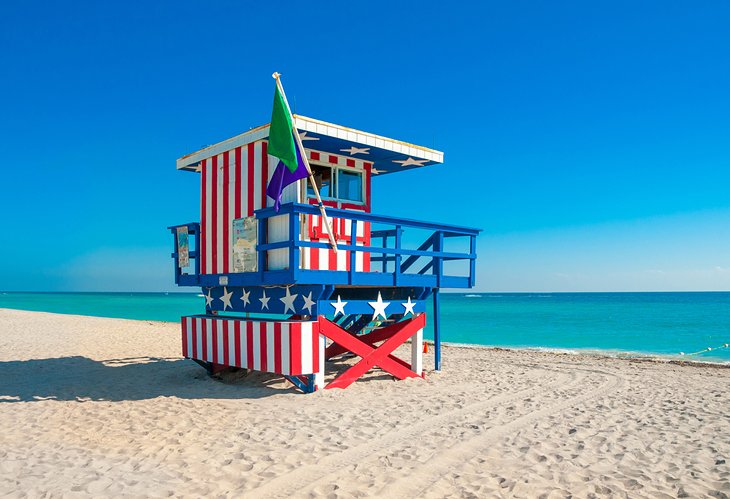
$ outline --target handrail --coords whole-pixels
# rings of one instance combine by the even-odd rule
[[[482,229],[478,229],[445,224],[417,221],[419,220],[406,219],[351,210],[347,210],[331,208],[326,208],[327,215],[332,218],[343,218],[374,223],[380,223],[406,226],[417,228],[435,230],[448,232],[460,235],[478,235]],[[272,207],[262,208],[254,212],[257,218],[268,218],[275,216],[293,213],[299,213],[315,215],[320,215],[318,207],[312,205],[297,203],[282,204],[279,213]]]
[[[312,240],[300,235],[300,214],[320,215],[318,208],[309,204],[286,203],[276,212],[271,206],[254,211],[258,228],[258,241],[256,245],[258,268],[257,272],[228,273],[224,280],[223,274],[200,274],[201,243],[199,222],[167,227],[174,235],[175,283],[182,285],[216,286],[223,282],[233,285],[276,285],[298,283],[405,286],[446,287],[472,287],[475,283],[476,237],[482,230],[472,228],[378,215],[359,211],[328,208],[327,213],[330,218],[349,224],[350,234],[338,245],[340,250],[348,252],[348,270],[328,271],[300,268],[300,248],[331,249],[329,244],[316,238]],[[195,264],[194,274],[183,274],[179,266],[179,256],[177,252],[177,231],[178,227],[187,227],[190,235],[195,236],[195,249],[190,248],[189,253]],[[270,242],[268,238],[268,220],[283,215],[288,216],[289,236],[283,240]],[[404,248],[403,234],[405,229],[428,230],[427,238],[415,249]],[[288,250],[288,267],[281,270],[270,270],[267,263],[271,250]],[[445,251],[444,240],[452,237],[468,237],[469,249],[463,252]],[[459,272],[444,276],[444,262],[455,260],[468,262],[467,276]],[[356,256],[369,253],[371,263],[382,263],[382,268],[372,267],[369,272],[357,271]],[[370,240],[357,238],[359,224],[376,224],[389,227],[370,231]],[[413,269],[415,262],[426,262],[417,269]]]

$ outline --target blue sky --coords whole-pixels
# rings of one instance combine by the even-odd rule
[[[273,88],[270,73],[281,71],[294,112],[446,151],[444,165],[375,179],[374,212],[479,227],[478,290],[508,291],[730,290],[730,5],[726,2],[489,2],[466,4],[373,2],[274,4],[178,2],[64,2],[4,4],[0,13],[0,133],[3,155],[0,207],[3,225],[0,247],[0,290],[173,290],[168,225],[199,219],[196,175],[175,170],[175,158],[269,121]]]

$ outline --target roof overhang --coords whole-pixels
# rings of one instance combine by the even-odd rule
[[[360,159],[372,163],[375,175],[398,172],[420,167],[443,163],[443,152],[361,131],[294,114],[294,124],[299,131],[305,148],[328,153]],[[187,155],[177,160],[177,169],[198,171],[200,161],[232,149],[269,137],[269,123],[250,130],[244,133]]]

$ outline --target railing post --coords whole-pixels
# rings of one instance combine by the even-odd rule
[[[300,236],[300,217],[298,213],[293,212],[288,214],[289,220],[289,238],[290,242],[289,251],[289,266],[292,277],[292,281],[296,282],[298,278],[300,263],[300,252],[298,244]]]
[[[475,285],[475,276],[476,254],[477,250],[476,245],[476,236],[472,235],[470,238],[470,265],[469,286],[472,287]]]
[[[434,256],[432,262],[433,260],[433,273],[436,275],[437,287],[440,287],[443,273],[443,259],[439,256]],[[442,231],[437,231],[436,236],[434,240],[434,252],[443,252],[443,247],[444,237]]]
[[[381,253],[382,257],[383,257],[382,264],[382,270],[381,268],[382,273],[387,273],[387,254],[385,253]],[[386,248],[387,246],[387,237],[388,237],[385,233],[382,237],[382,248]]]
[[[174,265],[175,269],[174,276],[175,284],[179,285],[180,276],[181,274],[181,270],[179,265],[178,240],[178,235],[177,228],[172,229],[173,235],[173,241],[174,245],[173,252]]]
[[[257,241],[258,245],[267,244],[268,241],[266,227],[267,229],[267,218],[258,218],[258,228]],[[259,277],[260,282],[263,282],[266,262],[266,250],[259,250],[257,245],[257,262]]]
[[[196,281],[199,285],[200,279],[200,273],[201,261],[200,263],[201,255],[201,237],[200,224],[193,224],[193,228],[195,233],[195,261],[194,265],[196,277]]]
[[[394,258],[394,286],[398,286],[399,281],[399,277],[401,273],[401,253],[397,252]],[[397,251],[401,249],[402,239],[402,225],[396,225],[395,240],[395,247]]]
[[[356,261],[357,253],[355,250],[351,250],[349,257],[350,264],[349,279],[349,284],[353,284],[354,276],[356,268]],[[357,222],[354,218],[351,221],[351,230],[350,245],[354,247],[357,245]]]
[[[433,322],[434,326],[434,366],[436,371],[441,371],[441,345],[440,322],[440,304],[439,289],[435,288],[433,291],[433,306],[434,318]]]

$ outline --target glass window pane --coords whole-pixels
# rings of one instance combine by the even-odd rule
[[[338,170],[338,198],[341,199],[359,202],[363,202],[362,195],[362,175],[359,173],[342,170]]]
[[[332,177],[332,171],[330,168],[317,166],[313,166],[312,168],[316,183],[322,198],[333,198]],[[310,180],[306,178],[307,188],[307,193],[308,197],[315,197],[314,191],[312,188]]]

